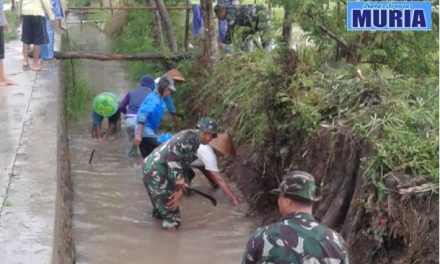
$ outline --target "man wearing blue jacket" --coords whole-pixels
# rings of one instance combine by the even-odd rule
[[[170,95],[171,91],[175,91],[174,82],[170,77],[167,76],[160,78],[155,91],[151,93],[146,97],[138,111],[136,120],[137,126],[135,136],[133,142],[135,145],[139,146],[140,151],[143,158],[147,157],[158,145],[156,132],[161,122],[167,108],[164,99]]]

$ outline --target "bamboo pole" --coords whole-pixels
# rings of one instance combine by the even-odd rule
[[[110,53],[91,52],[75,51],[70,51],[68,52],[55,52],[54,57],[57,59],[88,59],[104,61],[113,60],[124,60],[128,61],[147,60],[154,60],[165,61],[172,60],[176,61],[191,57],[189,54],[184,54],[178,53],[170,55],[166,55],[157,53],[144,53],[132,54]]]

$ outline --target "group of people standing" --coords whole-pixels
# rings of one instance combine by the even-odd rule
[[[41,59],[46,60],[51,60],[54,56],[54,48],[55,28],[61,28],[59,21],[64,17],[61,0],[20,0],[18,4],[18,13],[22,27],[22,32],[21,39],[23,43],[23,70],[30,70],[39,71],[42,69],[41,64]],[[0,87],[15,85],[15,81],[11,80],[6,76],[3,61],[5,57],[5,42],[4,33],[9,31],[9,27],[7,19],[4,12],[4,1],[0,0],[0,83]],[[32,45],[32,51],[33,63],[29,65],[29,51]]]
[[[202,117],[195,128],[182,130],[164,142],[158,142],[157,130],[166,111],[176,115],[176,110],[170,94],[176,90],[175,81],[186,81],[178,70],[173,69],[155,81],[150,75],[143,76],[139,87],[128,92],[119,104],[111,109],[109,116],[110,130],[114,129],[121,113],[125,116],[123,131],[127,147],[127,154],[136,155],[135,145],[139,147],[143,159],[141,178],[153,206],[152,216],[162,221],[162,228],[169,230],[177,230],[181,224],[180,207],[184,194],[194,175],[193,168],[199,168],[214,188],[220,188],[235,206],[240,202],[229,186],[218,168],[216,152],[222,149],[212,147],[219,137],[229,138],[228,134],[218,135],[217,122],[209,117]],[[247,243],[241,263],[349,263],[345,241],[338,233],[316,221],[312,214],[313,203],[319,200],[315,193],[316,186],[313,176],[303,171],[290,171],[283,176],[278,188],[270,192],[278,196],[278,208],[282,218],[277,222],[257,229]],[[94,106],[92,137],[100,138],[99,130],[103,116],[99,115],[100,110]],[[100,118],[99,122],[95,122],[98,115]]]

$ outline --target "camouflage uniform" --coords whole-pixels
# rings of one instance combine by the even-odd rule
[[[279,222],[262,227],[257,229],[246,245],[246,250],[243,257],[242,264],[259,263],[340,263],[344,264],[348,262],[348,256],[345,243],[343,239],[339,234],[327,227],[317,222],[312,215],[302,212],[293,212],[283,216]],[[304,172],[296,171],[285,176],[278,189],[273,190],[272,193],[279,194],[297,201],[307,201],[309,202],[319,200],[314,194],[315,188],[313,176]]]
[[[153,207],[153,216],[164,220],[162,226],[166,228],[179,226],[181,221],[179,208],[172,210],[166,206],[172,194],[177,190],[175,182],[183,177],[185,171],[189,169],[190,164],[197,159],[196,153],[201,142],[199,130],[189,129],[180,132],[172,137],[169,141],[158,147],[148,156],[145,158],[142,173],[142,179],[151,200]],[[210,132],[215,131],[215,135],[217,126],[213,120],[208,118],[206,122],[201,125],[199,129],[205,132]],[[206,131],[215,126],[215,129]],[[202,118],[201,122],[205,119]]]
[[[236,26],[248,27],[251,30],[242,36],[244,37],[248,34],[254,34],[258,32],[262,32],[262,39],[265,46],[268,42],[269,25],[268,10],[262,5],[257,5],[252,5],[225,6],[227,11],[226,15],[226,19],[228,23],[228,29],[224,40],[224,44],[232,44],[233,33]]]

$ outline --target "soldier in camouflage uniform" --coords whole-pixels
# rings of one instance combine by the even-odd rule
[[[285,175],[278,189],[272,190],[272,193],[279,195],[278,202],[279,210],[282,216],[281,221],[257,229],[247,244],[242,262],[243,264],[258,263],[339,263],[348,263],[348,257],[345,243],[343,239],[339,234],[327,227],[317,222],[312,215],[312,202],[319,200],[315,195],[315,184],[313,176],[308,173],[301,171],[293,171]]]
[[[157,148],[148,156],[144,159],[142,174],[142,179],[149,195],[153,206],[153,216],[163,220],[162,225],[166,229],[178,228],[181,221],[179,207],[182,196],[185,183],[184,173],[193,161],[197,159],[196,153],[200,143],[207,144],[217,135],[217,123],[209,117],[205,117],[200,120],[196,129],[190,129],[182,131],[175,135],[167,142]]]
[[[248,27],[249,31],[248,34],[254,34],[258,32],[262,32],[262,43],[265,48],[269,43],[269,24],[268,11],[264,5],[236,5],[223,3],[215,6],[214,10],[218,19],[227,21],[228,27],[222,44],[221,42],[219,46],[225,45],[227,46],[232,44],[233,34],[236,26]],[[244,39],[247,34],[244,34],[243,37]]]

